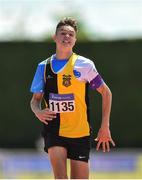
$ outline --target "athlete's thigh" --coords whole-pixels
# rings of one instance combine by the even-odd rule
[[[89,177],[89,166],[88,162],[81,161],[77,160],[70,160],[71,170],[71,179],[88,179]]]
[[[57,178],[67,178],[67,164],[66,166],[67,162],[67,152],[66,148],[59,146],[52,146],[54,147],[50,147],[48,150],[48,153],[50,161],[52,165],[53,171],[56,179]]]
[[[88,162],[90,151],[90,137],[88,136],[86,137],[76,138],[72,139],[74,138],[68,140],[68,147],[67,145],[68,155],[67,153],[68,158],[72,160],[76,160],[81,161]]]

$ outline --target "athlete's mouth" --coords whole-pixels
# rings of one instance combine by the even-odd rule
[[[71,42],[67,40],[63,40],[62,42],[66,44],[69,44]]]

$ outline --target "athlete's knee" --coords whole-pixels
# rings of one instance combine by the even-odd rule
[[[60,172],[56,173],[58,172],[54,173],[55,180],[56,179],[68,179],[67,173]]]

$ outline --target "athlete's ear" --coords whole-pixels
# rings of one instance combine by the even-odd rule
[[[52,35],[53,42],[54,41],[56,40],[56,35],[54,35],[56,34]]]
[[[75,33],[75,44],[77,40],[77,33]]]
[[[74,41],[74,45],[76,43],[77,39],[77,37],[75,37]]]

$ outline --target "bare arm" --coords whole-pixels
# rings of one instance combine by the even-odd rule
[[[49,123],[46,121],[50,121],[54,118],[56,118],[56,113],[53,112],[48,109],[50,108],[41,109],[41,102],[43,98],[43,94],[41,93],[35,93],[35,95],[34,93],[30,103],[32,111],[33,111],[36,116],[39,120],[47,125]]]
[[[96,90],[101,94],[102,98],[102,121],[101,126],[96,139],[94,140],[98,141],[96,149],[99,150],[100,146],[102,145],[103,152],[108,151],[110,150],[110,146],[109,143],[112,143],[113,146],[115,146],[115,144],[112,139],[111,136],[111,134],[109,128],[109,122],[111,109],[112,95],[111,91],[110,90],[106,84],[105,83]]]

